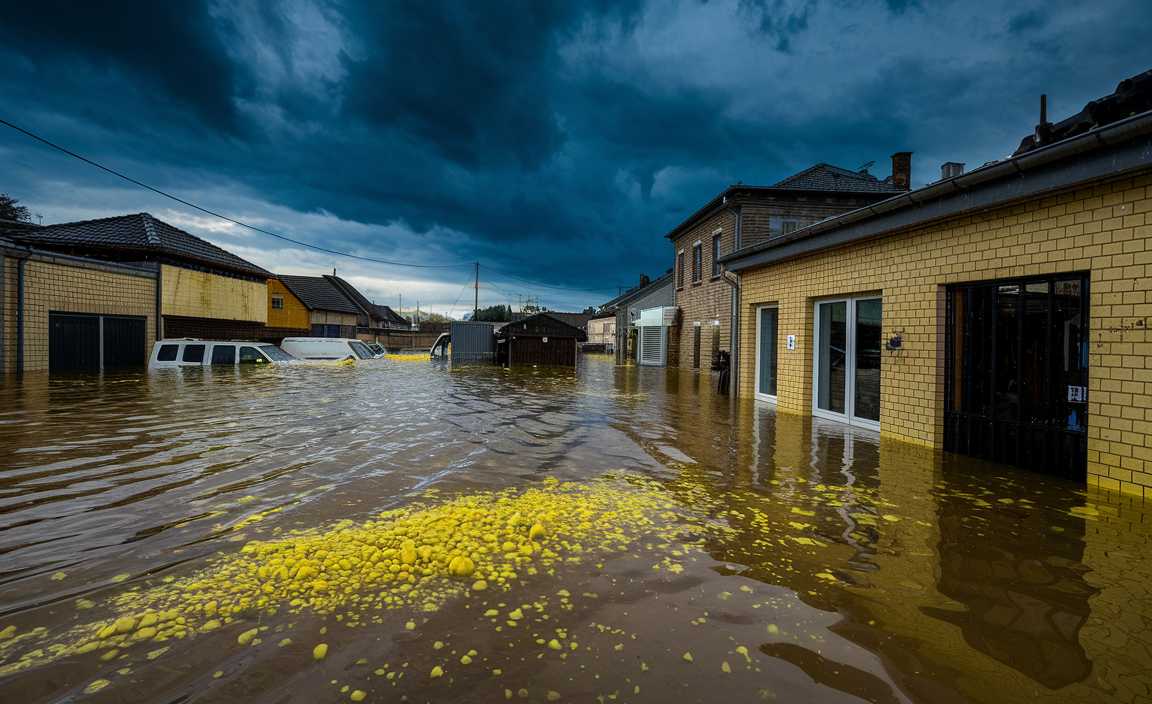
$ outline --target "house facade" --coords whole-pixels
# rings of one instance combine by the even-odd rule
[[[1132,493],[1152,496],[1152,386],[1152,270],[1152,111],[1128,116],[1152,97],[1152,71],[1144,101],[1114,95],[1089,104],[1084,113],[1056,125],[1041,125],[1016,156],[938,181],[901,197],[778,236],[722,258],[722,265],[739,276],[740,395],[776,405],[777,411],[808,414],[880,431],[880,435]]]
[[[616,330],[616,316],[613,314],[605,317],[595,318],[588,321],[588,344],[611,346],[615,344]]]
[[[76,257],[93,262],[153,271],[155,303],[149,308],[154,319],[149,336],[150,341],[166,337],[200,337],[208,339],[258,339],[266,326],[268,314],[267,271],[225,250],[145,213],[43,226],[24,226],[17,229],[8,228],[8,235],[15,244],[40,253]]]
[[[676,355],[679,365],[695,369],[708,368],[721,350],[730,351],[734,331],[738,321],[733,307],[735,279],[724,275],[720,258],[733,252],[795,231],[813,223],[881,201],[906,191],[910,182],[911,152],[893,154],[893,175],[881,181],[864,170],[855,172],[825,164],[819,164],[769,187],[733,185],[666,235],[673,249],[675,304],[680,310],[680,331]]]
[[[158,274],[155,268],[98,261],[56,253],[36,251],[0,237],[0,372],[6,374],[55,370],[106,369],[144,365],[156,335]]]
[[[281,275],[276,277],[291,294],[301,302],[308,312],[308,321],[312,337],[331,337],[352,338],[356,337],[357,324],[361,311],[330,281],[324,277]]]

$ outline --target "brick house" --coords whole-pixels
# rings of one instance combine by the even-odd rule
[[[0,236],[0,374],[80,369],[104,369],[144,365],[155,338],[158,276],[156,268],[93,260],[21,246],[12,239]],[[17,235],[34,227],[19,223],[0,223],[0,230]]]
[[[156,337],[199,337],[215,339],[257,339],[267,323],[267,271],[221,248],[145,213],[30,228],[10,234],[18,243],[38,249],[107,262],[150,268],[157,270],[161,297],[157,311],[161,322],[155,332]]]
[[[317,277],[281,275],[276,277],[283,285],[307,310],[311,337],[330,337],[355,338],[358,321],[361,311],[327,277]]]
[[[737,322],[733,309],[733,288],[736,280],[724,276],[718,258],[740,249],[791,233],[813,223],[884,200],[907,190],[910,182],[911,152],[900,152],[892,156],[892,176],[882,180],[868,173],[867,169],[856,172],[825,164],[819,164],[768,187],[737,184],[728,188],[666,235],[673,245],[675,305],[681,309],[677,357],[680,365],[707,369],[720,350],[730,350],[733,330]]]
[[[1152,498],[1152,322],[1152,71],[1123,82],[1115,93],[1088,104],[1082,112],[1057,124],[1041,123],[1011,157],[959,174],[958,164],[945,164],[941,180],[883,203],[804,227],[722,256],[721,265],[740,276],[739,317],[740,393],[781,409],[877,430],[884,436]]]

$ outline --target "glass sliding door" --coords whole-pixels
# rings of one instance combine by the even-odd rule
[[[817,302],[815,320],[816,345],[814,357],[814,380],[813,413],[818,416],[867,427],[879,429],[881,388],[882,301],[879,297]]]
[[[755,394],[758,399],[775,402],[777,394],[778,331],[779,327],[778,308],[774,305],[757,308],[757,357]]]
[[[853,348],[855,353],[854,376],[854,417],[872,421],[878,423],[880,419],[880,412],[882,309],[881,298],[858,300],[855,306],[855,338]]]

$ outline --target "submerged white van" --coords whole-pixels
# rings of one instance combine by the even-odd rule
[[[357,339],[349,338],[291,337],[282,339],[281,348],[287,353],[297,358],[305,360],[342,361],[350,359],[362,360],[375,358],[379,356],[369,348],[367,343]]]
[[[257,365],[273,363],[298,361],[295,357],[268,343],[211,341],[194,339],[181,339],[177,340],[163,340],[155,343],[148,365],[149,370],[190,366],[253,364]]]

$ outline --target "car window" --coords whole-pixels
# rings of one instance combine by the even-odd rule
[[[262,364],[267,363],[267,359],[261,353],[257,348],[250,346],[241,346],[239,352],[239,358],[240,364]]]
[[[176,361],[179,349],[179,345],[175,344],[164,344],[161,347],[157,355],[157,361]]]
[[[198,364],[203,362],[206,345],[200,344],[195,345],[189,345],[185,346],[182,359],[183,362],[196,363]]]
[[[259,349],[270,359],[274,361],[291,361],[297,358],[272,345],[262,345]]]
[[[212,352],[212,365],[230,365],[235,364],[236,358],[236,353],[235,346],[231,345],[214,345]]]
[[[369,359],[375,356],[367,347],[367,346],[360,342],[349,342],[349,344],[356,353],[361,359]]]

